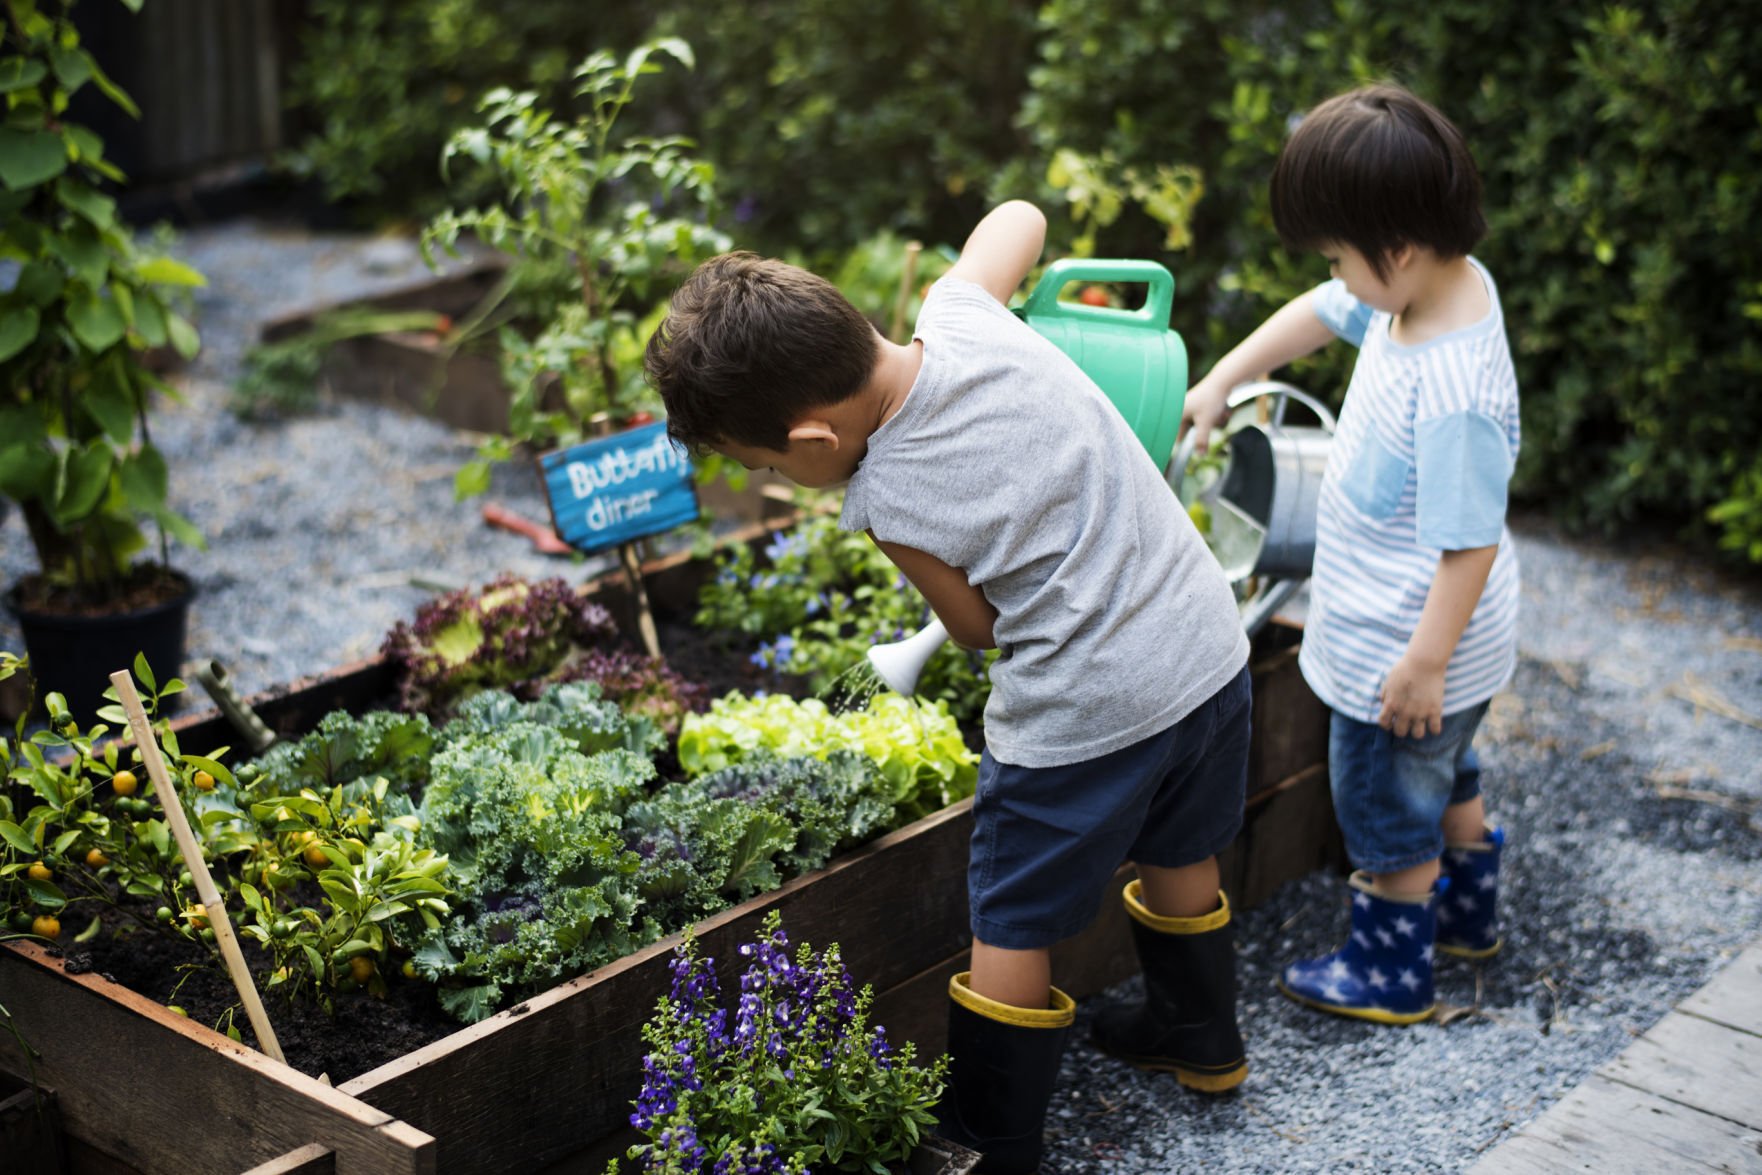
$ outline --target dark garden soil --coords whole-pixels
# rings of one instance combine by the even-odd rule
[[[118,615],[149,609],[179,598],[191,590],[191,580],[182,573],[158,563],[144,562],[131,567],[118,581],[81,587],[59,584],[40,574],[27,575],[18,581],[11,603],[15,608],[37,614],[64,617],[97,617]]]
[[[291,1003],[271,990],[261,989],[268,1016],[288,1064],[311,1075],[327,1074],[338,1085],[464,1028],[441,1008],[430,985],[394,972],[385,977],[384,997],[355,991],[337,993],[334,1016],[327,1015],[309,995]],[[157,1002],[182,1008],[192,1020],[225,1031],[230,1022],[248,1046],[256,1047],[255,1036],[215,947],[204,947],[156,930],[152,904],[104,913],[104,928],[88,943],[62,942],[69,972],[95,972]],[[685,677],[708,685],[710,699],[736,689],[749,694],[761,690],[801,697],[807,693],[803,679],[783,677],[750,663],[754,642],[743,637],[702,633],[682,618],[658,618],[658,634],[671,666]],[[239,938],[244,956],[259,984],[272,968],[269,957],[250,940]],[[661,779],[679,778],[678,762],[669,750],[656,760]],[[69,918],[69,933],[89,921],[84,915]]]

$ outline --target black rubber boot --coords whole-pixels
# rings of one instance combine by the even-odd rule
[[[976,1170],[987,1175],[1031,1175],[1040,1170],[1045,1117],[1074,1014],[1074,1000],[1054,987],[1048,1009],[1024,1009],[990,1000],[971,991],[968,971],[951,978],[948,1048],[951,1059],[949,1076],[938,1111],[938,1134],[984,1155]]]
[[[1236,1017],[1237,983],[1229,903],[1220,890],[1218,911],[1191,918],[1162,917],[1151,912],[1142,902],[1140,881],[1133,880],[1123,894],[1144,976],[1146,998],[1137,1004],[1114,1004],[1101,1009],[1092,1024],[1092,1039],[1102,1050],[1144,1069],[1172,1072],[1181,1084],[1208,1094],[1234,1090],[1247,1076],[1245,1052]]]

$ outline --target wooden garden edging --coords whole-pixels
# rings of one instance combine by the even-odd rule
[[[334,1090],[95,976],[67,976],[43,949],[0,951],[0,998],[39,1051],[37,1078],[57,1090],[69,1135],[143,1173],[260,1168],[260,1172],[520,1172],[563,1163],[568,1170],[595,1171],[631,1141],[626,1121],[640,1080],[640,1028],[672,981],[667,966],[674,936],[344,1083]],[[946,983],[970,947],[965,877],[972,816],[968,800],[917,821],[780,888],[698,924],[704,951],[718,960],[726,990],[736,983],[738,943],[749,941],[769,911],[780,910],[792,942],[840,943],[850,972],[878,992],[874,1017],[895,1041],[912,1040],[932,1056],[943,1047]],[[1276,624],[1261,632],[1253,662],[1257,719],[1245,828],[1221,862],[1232,902],[1248,909],[1285,881],[1342,860],[1327,791],[1327,711],[1304,687],[1295,665],[1298,630]],[[272,729],[299,734],[337,706],[362,710],[391,696],[394,672],[378,659],[250,700]],[[1127,977],[1136,969],[1124,910],[1111,893],[1091,928],[1055,949],[1054,982],[1080,999]],[[689,609],[710,565],[683,553],[644,565],[648,592],[658,611]],[[176,722],[183,747],[196,750],[236,741],[220,716],[191,715]],[[588,587],[623,623],[632,604],[620,578],[604,577]],[[187,1109],[194,1104],[223,1105],[230,1130],[202,1133]],[[22,1057],[10,1038],[0,1033],[0,1068],[26,1078]],[[724,541],[762,543],[772,528],[755,525]]]

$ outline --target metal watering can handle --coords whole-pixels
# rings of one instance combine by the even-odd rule
[[[1153,261],[1137,260],[1075,259],[1067,258],[1052,263],[1044,272],[1021,309],[1023,315],[1030,318],[1062,317],[1090,321],[1100,321],[1164,331],[1169,329],[1174,289],[1174,277],[1165,267]],[[1059,295],[1065,286],[1074,282],[1146,283],[1149,289],[1145,304],[1136,311],[1059,301]]]
[[[1226,405],[1232,411],[1244,404],[1261,397],[1275,395],[1279,397],[1272,411],[1272,424],[1282,425],[1289,400],[1296,400],[1316,415],[1325,431],[1332,433],[1338,424],[1334,414],[1321,402],[1302,390],[1282,381],[1264,380],[1240,385],[1227,396]],[[1194,430],[1190,428],[1182,437],[1166,471],[1166,479],[1177,494],[1194,451]]]

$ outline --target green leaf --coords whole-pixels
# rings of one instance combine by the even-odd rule
[[[151,292],[142,290],[136,294],[134,328],[149,347],[163,346],[168,340],[168,324],[163,304]]]
[[[68,149],[62,137],[54,131],[21,131],[0,127],[0,183],[13,190],[19,190],[44,183],[65,171],[68,163]]]
[[[109,255],[97,231],[85,223],[75,223],[65,232],[52,235],[48,239],[49,250],[69,267],[75,277],[94,290],[105,284],[109,269]]]
[[[120,352],[113,352],[94,374],[82,404],[116,444],[125,445],[131,441],[134,433],[136,403],[127,379]]]
[[[460,468],[455,475],[454,494],[456,501],[463,501],[471,497],[488,492],[491,484],[491,467],[489,462],[480,460],[471,460]]]
[[[88,927],[75,936],[74,941],[78,943],[87,942],[96,937],[102,925],[102,915],[95,915]]]
[[[155,692],[157,683],[144,652],[137,652],[133,664],[133,671],[136,678],[148,692]]]
[[[8,93],[36,86],[47,75],[48,69],[42,62],[22,57],[10,57],[0,62],[0,93]]]
[[[200,349],[199,336],[194,327],[180,315],[167,310],[165,314],[168,337],[175,349],[186,360],[194,358]]]
[[[162,509],[155,512],[153,516],[158,525],[166,531],[174,542],[199,550],[207,550],[206,536],[196,526],[183,516],[168,509]]]
[[[100,438],[87,446],[67,451],[63,456],[57,480],[57,494],[50,511],[58,524],[66,526],[84,519],[94,510],[108,488],[115,461],[114,454],[107,440]]]
[[[46,499],[52,496],[57,460],[53,451],[43,444],[25,442],[0,449],[0,494],[18,500]]]
[[[48,262],[34,261],[21,269],[14,292],[39,308],[48,304],[59,296],[65,285],[63,277],[58,267]]]
[[[102,352],[122,339],[128,327],[119,309],[111,300],[90,293],[82,292],[69,300],[66,313],[70,328],[82,344],[94,352]]]
[[[33,306],[8,308],[0,317],[0,361],[4,361],[16,355],[36,339],[40,321],[37,309]]]
[[[208,284],[205,276],[191,267],[168,257],[155,257],[139,266],[138,273],[143,281],[156,284],[164,284],[188,287],[204,287]]]
[[[64,853],[69,846],[79,839],[83,831],[78,828],[63,831],[54,841],[49,848],[49,853],[54,856],[59,856]]]
[[[84,183],[70,177],[65,176],[57,182],[57,191],[62,203],[73,210],[99,230],[112,228],[116,225],[115,201]]]
[[[38,851],[36,845],[23,831],[18,825],[10,821],[0,820],[0,837],[15,848],[28,855],[35,855]]]
[[[50,48],[50,58],[58,80],[70,93],[79,89],[94,75],[95,63],[86,52],[76,47],[70,48],[57,45]]]
[[[140,513],[151,513],[164,506],[168,485],[168,473],[166,463],[158,448],[144,444],[139,451],[121,462],[119,472],[125,500],[131,510]]]

